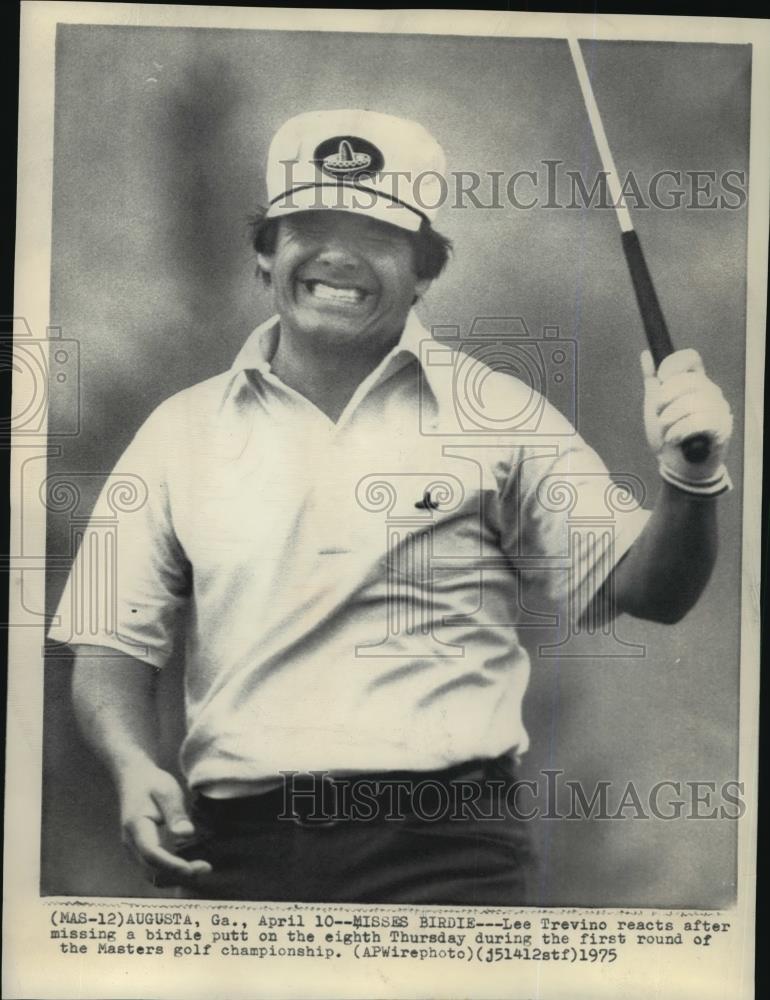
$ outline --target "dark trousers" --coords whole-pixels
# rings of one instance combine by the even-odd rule
[[[287,781],[284,787],[260,796],[220,800],[197,795],[192,808],[198,837],[180,853],[190,859],[201,858],[211,863],[213,872],[181,888],[187,898],[269,901],[383,903],[525,906],[534,866],[528,826],[505,806],[507,793],[516,780],[506,757],[433,772],[387,773],[329,780],[303,775]]]

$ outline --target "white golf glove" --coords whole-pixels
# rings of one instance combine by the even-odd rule
[[[661,477],[678,488],[696,495],[713,496],[731,489],[732,484],[724,463],[724,456],[732,433],[733,421],[730,408],[719,387],[707,377],[700,356],[694,349],[675,351],[663,360],[656,372],[650,351],[643,352],[641,359],[645,389],[644,420],[648,443],[657,456]],[[705,435],[710,439],[711,449],[705,461],[696,464],[687,460],[681,447],[682,441],[694,435]]]

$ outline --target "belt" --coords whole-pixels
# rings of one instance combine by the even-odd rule
[[[510,755],[504,754],[495,758],[476,759],[439,770],[367,772],[343,777],[321,772],[303,772],[283,777],[279,788],[260,794],[227,798],[213,798],[201,793],[195,795],[193,803],[194,819],[213,828],[241,823],[258,822],[293,821],[301,826],[316,827],[335,826],[362,816],[351,816],[348,807],[353,799],[365,792],[366,804],[375,811],[377,819],[400,818],[394,811],[399,811],[408,794],[416,789],[455,792],[459,783],[476,784],[482,798],[489,782],[494,780],[497,785],[513,783],[516,779]],[[412,812],[407,805],[405,816]]]

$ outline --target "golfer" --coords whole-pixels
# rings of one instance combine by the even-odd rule
[[[268,152],[267,205],[252,225],[259,272],[274,302],[275,315],[252,333],[228,370],[169,398],[148,417],[117,464],[116,471],[142,477],[147,502],[119,522],[114,620],[75,645],[74,702],[84,734],[115,778],[124,842],[152,879],[197,898],[478,905],[526,904],[534,866],[527,822],[511,808],[516,763],[528,746],[521,710],[530,664],[515,627],[537,591],[559,611],[561,622],[606,609],[660,622],[675,623],[695,604],[715,561],[717,497],[731,487],[723,459],[733,425],[729,407],[692,349],[670,354],[656,370],[648,354],[641,359],[646,401],[638,423],[657,459],[662,481],[652,512],[632,504],[613,513],[612,533],[592,533],[590,516],[606,511],[609,471],[568,420],[524,380],[431,338],[414,309],[446,266],[451,246],[433,226],[447,171],[442,149],[422,125],[368,110],[303,113],[280,128]],[[159,766],[155,684],[181,630],[185,647],[185,736],[180,755],[181,780]],[[73,604],[89,586],[86,552],[79,552],[51,637],[68,642]],[[688,463],[680,443],[694,434],[707,435],[711,447],[706,462]],[[495,414],[522,414],[520,422],[495,424]],[[558,489],[568,490],[571,504],[558,503]],[[456,377],[474,363],[473,379]]]

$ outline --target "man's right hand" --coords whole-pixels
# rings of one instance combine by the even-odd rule
[[[153,882],[168,884],[189,880],[211,872],[211,865],[205,860],[186,861],[174,852],[194,835],[195,830],[186,809],[183,791],[176,779],[168,772],[150,763],[144,764],[134,762],[120,774],[118,785],[123,843],[136,859]]]

